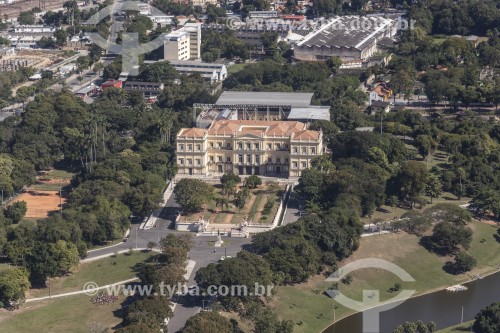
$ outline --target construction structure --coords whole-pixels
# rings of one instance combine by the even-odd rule
[[[295,120],[308,122],[315,120],[330,120],[329,107],[316,106],[310,104],[314,93],[282,92],[254,92],[224,91],[215,104],[193,104],[193,111],[197,128],[208,128],[215,120],[245,120],[264,121]]]

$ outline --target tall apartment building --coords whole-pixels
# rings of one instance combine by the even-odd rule
[[[296,121],[267,121],[245,120],[220,120],[213,122],[209,129],[191,128],[184,128],[179,131],[176,144],[178,172],[182,174],[198,175],[232,173],[243,175],[260,175],[274,177],[299,177],[302,170],[310,167],[312,159],[322,154],[323,148],[323,132],[308,130],[306,124]]]
[[[190,39],[190,55],[192,60],[196,60],[201,59],[201,50],[200,52],[201,44],[201,23],[189,23],[189,22],[184,25],[183,30],[189,33]]]
[[[165,36],[164,51],[164,60],[197,60],[201,59],[201,23],[186,23],[182,28],[173,31]]]
[[[172,32],[165,36],[164,51],[164,59],[169,60],[190,60],[190,37],[189,33],[181,30],[177,30]]]

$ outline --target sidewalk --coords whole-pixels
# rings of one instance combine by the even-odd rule
[[[138,277],[134,277],[134,278],[129,279],[110,284],[103,286],[92,288],[79,290],[77,291],[54,295],[36,298],[26,299],[26,303],[36,301],[62,297],[75,295],[82,294],[90,294],[96,291],[103,289],[108,288],[112,286],[124,284],[135,281],[139,279]]]

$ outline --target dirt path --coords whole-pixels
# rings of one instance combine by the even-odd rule
[[[247,217],[256,200],[257,197],[258,196],[253,193],[250,195],[250,199],[246,204],[244,208],[244,213]]]
[[[264,208],[265,205],[272,194],[267,191],[264,190],[262,194],[263,196],[258,208],[257,209],[254,217],[255,223],[259,223],[260,220],[262,216],[262,212]]]

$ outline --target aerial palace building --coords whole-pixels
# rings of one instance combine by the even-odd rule
[[[260,175],[274,177],[299,177],[302,170],[310,167],[312,159],[322,154],[323,150],[323,142],[322,132],[309,130],[306,124],[298,121],[270,121],[248,120],[216,120],[208,129],[196,128],[182,128],[177,135],[177,162],[179,174],[201,175],[231,173],[242,175]]]

